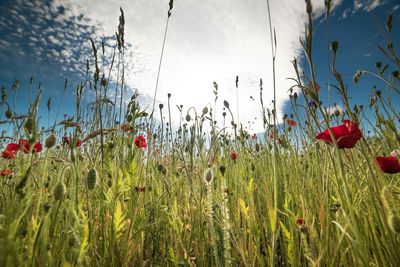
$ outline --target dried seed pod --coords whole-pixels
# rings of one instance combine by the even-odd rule
[[[66,187],[63,181],[60,181],[54,186],[53,191],[53,196],[55,200],[61,200],[64,196],[66,193]]]
[[[57,140],[57,138],[55,134],[53,133],[51,134],[46,138],[45,143],[46,148],[50,148],[54,146],[56,144]]]
[[[95,168],[91,168],[93,169],[90,169],[87,175],[87,179],[86,180],[88,189],[91,190],[93,190],[95,188],[97,180],[98,174],[96,169]]]

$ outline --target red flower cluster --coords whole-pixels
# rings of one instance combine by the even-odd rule
[[[28,140],[26,139],[20,139],[19,138],[18,143],[11,143],[7,145],[6,150],[2,152],[2,157],[8,159],[14,159],[17,152],[22,149],[25,154],[29,153],[30,149],[30,145]],[[33,146],[32,152],[35,153],[41,152],[43,148],[41,143],[40,142],[36,142]]]
[[[71,138],[67,136],[64,136],[63,138],[63,142],[64,146],[65,144],[69,145],[71,142]],[[76,147],[81,147],[82,145],[82,141],[79,139],[77,139],[76,143]]]
[[[350,148],[354,147],[358,140],[362,138],[362,133],[357,124],[348,120],[343,120],[343,124],[335,127],[332,127],[331,129],[336,140],[338,145],[338,148]],[[327,128],[326,130],[320,133],[316,136],[316,139],[322,140],[328,143],[332,143],[333,142],[328,130]]]
[[[141,136],[138,136],[134,138],[134,142],[136,146],[136,147],[141,148],[146,148],[147,146],[146,140],[145,137],[140,135]]]
[[[398,173],[400,172],[400,165],[399,161],[397,157],[390,156],[388,157],[376,157],[376,162],[382,171],[385,173],[393,174]]]
[[[236,160],[238,155],[238,152],[234,151],[233,150],[230,154],[232,160]]]

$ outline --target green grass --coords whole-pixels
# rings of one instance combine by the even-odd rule
[[[317,104],[315,108],[302,104],[311,101],[320,102],[314,84],[311,48],[312,34],[307,34],[303,42],[304,53],[310,65],[311,77],[294,77],[299,94],[290,91],[293,118],[298,126],[290,127],[283,122],[274,135],[275,112],[264,107],[262,99],[262,80],[260,86],[265,136],[255,140],[236,121],[227,101],[218,100],[218,86],[215,82],[215,105],[225,105],[224,122],[210,123],[209,131],[204,135],[206,124],[214,121],[215,113],[210,107],[197,114],[191,109],[173,121],[154,123],[135,96],[124,108],[109,104],[107,97],[108,81],[102,79],[96,62],[92,82],[96,91],[96,110],[81,108],[81,91],[77,90],[76,116],[74,121],[57,122],[48,131],[40,130],[37,112],[41,92],[23,117],[16,116],[9,107],[4,114],[13,125],[14,143],[20,138],[28,138],[31,145],[39,139],[45,145],[45,139],[54,131],[58,140],[39,153],[18,152],[13,160],[0,159],[1,169],[12,169],[14,173],[0,178],[0,266],[255,266],[282,265],[293,266],[399,266],[400,200],[399,174],[384,174],[374,162],[377,155],[386,156],[400,145],[398,130],[399,114],[380,92],[375,92],[370,107],[376,116],[376,123],[370,124],[375,136],[361,139],[352,149],[340,149],[335,146],[338,140],[329,145],[315,139],[317,133],[348,118],[364,126],[368,123],[361,107],[350,109],[342,76],[335,68],[337,49],[333,43],[333,74],[346,111],[333,115],[327,114],[324,106]],[[389,83],[394,93],[398,94],[399,82],[395,75],[378,71],[378,77]],[[123,57],[123,12],[118,29],[119,36],[115,51]],[[147,149],[135,147],[134,138],[139,135],[147,136]],[[69,145],[61,143],[63,135],[72,135],[84,142],[79,149],[73,137]],[[114,122],[117,117],[123,117],[131,130],[125,133]],[[395,69],[399,69],[398,59],[389,52],[385,56],[393,56]],[[87,90],[88,79],[82,83],[81,90]],[[238,151],[237,159],[231,159],[231,151]],[[312,32],[312,20],[310,20],[308,33]],[[294,60],[295,71],[300,74],[298,66]],[[13,141],[3,138],[4,145]],[[171,108],[168,95],[168,115]],[[97,52],[93,41],[94,58]],[[121,97],[127,93],[120,89]],[[8,104],[4,96],[3,106]]]

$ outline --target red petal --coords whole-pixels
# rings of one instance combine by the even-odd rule
[[[23,149],[24,153],[28,153],[30,149],[30,147],[29,143],[27,139],[19,139],[18,144],[19,142],[20,147],[24,148]]]
[[[41,143],[37,142],[34,146],[34,152],[38,152],[37,153],[42,151],[43,147],[42,147]]]
[[[2,157],[6,159],[14,159],[15,157],[15,152],[13,151],[6,150],[2,152]]]
[[[20,145],[15,143],[11,143],[7,145],[6,150],[14,152],[14,151],[18,151],[20,149]]]
[[[398,159],[396,158],[398,157],[376,157],[376,161],[378,165],[383,172],[391,174],[398,173],[400,172],[400,164]]]

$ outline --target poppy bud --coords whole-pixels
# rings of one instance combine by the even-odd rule
[[[339,44],[337,41],[333,41],[331,44],[331,50],[335,53],[336,53],[338,48]]]
[[[157,166],[157,170],[160,172],[162,172],[164,168],[165,167],[161,164],[158,164]]]
[[[51,134],[46,138],[45,143],[46,148],[50,148],[54,146],[56,144],[57,140],[57,138],[55,134],[53,133]]]
[[[68,245],[70,248],[75,247],[78,243],[78,241],[75,235],[72,235],[68,240]]]
[[[202,111],[203,115],[207,113],[208,113],[208,107],[206,107],[208,106],[204,107]]]
[[[163,109],[163,104],[159,104],[159,108],[160,110]]]
[[[56,201],[57,199],[57,201],[62,199],[66,193],[66,188],[65,184],[61,181],[60,181],[54,186],[53,191],[53,196]]]
[[[229,102],[225,100],[224,100],[223,104],[225,108],[229,109]]]
[[[224,176],[226,169],[224,165],[220,165],[219,168],[219,170],[223,176]]]
[[[209,185],[213,179],[213,173],[211,168],[208,168],[204,174],[204,179],[207,185]]]
[[[52,204],[46,203],[44,204],[43,205],[43,209],[45,213],[48,213],[49,209],[50,211],[51,205]]]
[[[188,123],[191,119],[191,117],[188,113],[185,118]]]
[[[387,219],[389,227],[394,233],[399,234],[400,234],[400,220],[399,216],[392,214],[390,214]]]
[[[256,143],[255,148],[256,152],[259,152],[260,148],[260,147],[259,143]]]
[[[131,122],[133,119],[133,117],[130,113],[127,117],[127,122]]]
[[[93,190],[95,188],[96,184],[96,182],[98,174],[96,169],[95,168],[91,168],[93,169],[90,169],[87,175],[87,181],[86,179],[88,189],[91,190]]]
[[[107,80],[106,79],[102,79],[101,83],[103,87],[104,86],[105,87],[107,83]]]
[[[12,118],[13,114],[9,106],[7,110],[5,113],[5,115],[8,119]]]

